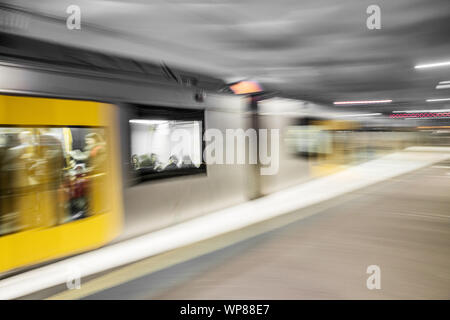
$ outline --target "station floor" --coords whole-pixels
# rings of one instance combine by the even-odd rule
[[[300,210],[262,223],[141,261],[92,280],[85,285],[90,289],[84,293],[73,290],[57,294],[52,298],[111,299],[450,299],[450,160],[370,186],[310,208]],[[371,265],[380,266],[380,289],[368,290],[366,283],[369,275],[366,268]],[[180,255],[189,256],[190,252],[204,252],[192,255],[192,259],[178,259]],[[313,210],[314,214],[301,220],[305,210]],[[113,278],[114,285],[108,283]]]

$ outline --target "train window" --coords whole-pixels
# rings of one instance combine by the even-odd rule
[[[318,125],[305,125],[301,126],[289,126],[286,131],[285,140],[288,152],[294,155],[298,155],[305,158],[316,157],[319,155],[330,154],[332,151],[332,142],[330,133],[323,127]]]
[[[136,173],[137,179],[141,181],[151,179],[199,173],[203,173],[207,170],[202,162],[203,143],[202,142],[203,118],[197,117],[181,118],[180,113],[177,113],[179,119],[171,119],[166,115],[166,119],[153,119],[149,116],[129,120],[131,137],[131,148],[130,161],[132,170]]]
[[[105,137],[105,129],[101,128],[73,127],[0,127],[0,235],[12,233],[34,228],[50,227],[104,212],[108,209],[108,203],[103,195],[102,190],[106,182],[107,148]]]

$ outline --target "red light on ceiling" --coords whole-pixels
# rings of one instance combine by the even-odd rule
[[[397,113],[390,115],[390,118],[446,118],[450,117],[450,112],[444,112],[442,113]]]
[[[230,86],[230,89],[236,94],[247,94],[261,92],[263,91],[262,87],[256,82],[252,81],[241,81],[237,83]]]

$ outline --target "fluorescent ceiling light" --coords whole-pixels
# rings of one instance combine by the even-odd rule
[[[151,125],[154,124],[161,124],[169,121],[165,120],[153,120],[137,119],[133,119],[128,121],[130,122],[128,123],[143,124]]]
[[[450,81],[441,81],[440,80],[439,85],[450,84]]]
[[[386,103],[390,103],[393,101],[391,100],[363,100],[361,101],[342,101],[334,102],[335,105],[339,105],[356,104],[369,104]]]
[[[436,89],[448,89],[450,88],[450,84],[440,84],[436,86]]]
[[[433,112],[438,112],[436,113],[443,112],[450,112],[450,109],[434,109],[432,110],[408,110],[392,111],[392,113],[416,113]]]
[[[429,64],[417,65],[413,68],[418,69],[428,68],[437,67],[446,66],[450,66],[450,61],[446,62],[434,63]]]
[[[427,99],[426,102],[435,102],[446,101],[450,101],[450,98],[442,98],[440,99]]]
[[[339,116],[337,117],[359,117],[374,116],[378,116],[382,114],[380,113],[370,113],[368,114],[351,114]]]

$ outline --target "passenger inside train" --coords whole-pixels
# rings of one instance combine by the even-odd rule
[[[201,163],[202,149],[201,121],[174,120],[130,119],[131,135],[131,166],[133,170],[149,176],[163,172],[171,172],[184,169],[198,169]]]
[[[8,234],[34,228],[49,227],[82,218],[98,212],[105,206],[106,202],[96,200],[94,205],[92,196],[104,182],[106,159],[106,144],[103,137],[103,129],[68,127],[61,128],[49,127],[31,127],[27,128],[3,127],[0,131],[0,159],[1,193],[0,204],[1,208],[0,225],[0,235]]]

